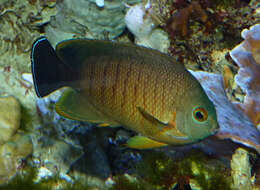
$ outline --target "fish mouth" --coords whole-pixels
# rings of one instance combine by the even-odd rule
[[[189,140],[189,137],[187,136],[177,136],[172,134],[168,132],[166,132],[166,135],[177,140],[185,140],[185,141]]]

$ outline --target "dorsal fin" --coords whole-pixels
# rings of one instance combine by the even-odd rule
[[[116,55],[118,51],[122,51],[122,48],[128,48],[133,46],[130,44],[116,43],[109,41],[102,40],[82,39],[69,39],[71,40],[66,40],[61,42],[57,44],[56,49],[57,54],[61,60],[69,64],[73,64],[73,67],[81,67],[81,64],[85,62],[89,57],[97,57],[109,55]]]
[[[150,58],[153,57],[153,59],[156,57],[161,59],[162,56],[169,60],[173,60],[169,55],[163,54],[156,50],[139,46],[134,45],[130,43],[121,43],[103,40],[83,39],[68,39],[70,40],[65,40],[57,44],[56,49],[57,54],[60,59],[68,64],[73,64],[73,67],[81,67],[81,64],[86,62],[89,57],[112,56],[120,56],[124,57],[131,56],[135,57],[138,56],[146,57]]]

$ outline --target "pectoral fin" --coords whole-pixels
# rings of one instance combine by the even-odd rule
[[[142,136],[135,136],[131,138],[127,141],[127,146],[131,148],[140,149],[147,149],[156,148],[160,147],[167,146],[167,144],[155,141],[149,138]]]
[[[176,112],[173,112],[171,120],[167,122],[163,122],[153,116],[144,110],[143,108],[139,107],[138,108],[138,109],[143,116],[145,118],[148,120],[157,127],[158,131],[159,132],[154,131],[158,134],[159,133],[164,134],[168,134],[166,135],[173,137],[171,138],[182,139],[188,139],[187,135],[186,135],[179,131],[176,125]]]
[[[110,124],[115,125],[117,124],[114,122],[110,122],[106,117],[106,116],[96,109],[92,104],[88,102],[87,98],[83,97],[80,93],[70,88],[64,92],[62,96],[56,104],[56,112],[61,115],[65,117],[73,120],[84,121],[106,125]]]
[[[156,118],[147,112],[142,108],[141,107],[137,107],[140,112],[144,118],[151,122],[151,123],[155,125],[161,130],[163,130],[167,125],[167,123],[165,123]]]

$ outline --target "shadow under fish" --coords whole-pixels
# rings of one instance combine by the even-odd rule
[[[219,127],[218,126],[215,107],[204,91],[200,84],[195,77],[187,71],[183,65],[178,63],[174,62],[172,57],[155,50],[129,44],[117,43],[99,40],[75,39],[60,42],[54,50],[46,37],[41,37],[33,44],[31,57],[33,78],[35,90],[38,97],[43,97],[48,95],[54,91],[63,87],[69,87],[63,94],[56,104],[56,111],[61,115],[70,119],[95,123],[101,126],[123,126],[139,133],[140,135],[130,138],[127,143],[129,147],[141,149],[159,147],[164,146],[168,144],[177,145],[187,144],[196,142],[216,133]]]

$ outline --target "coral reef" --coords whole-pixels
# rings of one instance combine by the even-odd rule
[[[230,189],[231,182],[230,173],[229,167],[219,161],[217,161],[205,155],[200,152],[192,151],[192,154],[180,157],[176,154],[172,155],[174,157],[168,157],[162,152],[152,152],[153,156],[150,156],[151,152],[144,153],[144,157],[142,161],[137,165],[137,171],[136,175],[132,176],[126,174],[118,176],[114,178],[115,182],[116,182],[112,189],[123,189],[127,190],[138,189],[175,189],[177,185],[183,190],[185,186],[194,189]]]
[[[0,108],[1,106],[0,113],[0,151],[0,184],[6,183],[9,180],[16,174],[18,168],[21,163],[21,160],[25,158],[32,153],[32,144],[30,136],[27,135],[20,132],[17,132],[20,126],[21,114],[21,108],[20,104],[16,98],[10,96],[8,97],[1,97],[0,100]]]
[[[253,181],[251,178],[251,167],[249,159],[250,159],[249,153],[244,149],[242,148],[238,148],[234,154],[233,154],[231,162],[231,170],[232,168],[231,174],[233,182],[233,189],[236,190],[242,189],[245,190],[251,190],[252,188]]]
[[[8,182],[11,178],[15,176],[16,173],[23,161],[27,157],[32,153],[33,149],[31,140],[30,136],[20,133],[18,133],[15,135],[8,141],[4,144],[0,146],[0,169],[1,167],[0,174],[0,185]]]
[[[135,37],[135,42],[136,44],[156,49],[167,54],[170,44],[167,33],[161,29],[160,28],[156,28],[160,22],[159,18],[153,13],[153,9],[152,5],[149,0],[146,4],[142,3],[130,7],[126,14],[125,18],[125,22],[128,29],[132,32]]]
[[[205,91],[214,104],[216,108],[217,113],[218,121],[220,128],[219,132],[217,134],[218,137],[222,139],[230,138],[236,142],[239,142],[247,146],[254,148],[260,153],[260,134],[251,121],[248,116],[244,114],[241,110],[237,109],[235,105],[231,103],[226,95],[223,84],[223,79],[220,74],[216,74],[204,72],[196,72],[190,71],[201,83]]]
[[[40,181],[36,182],[35,179],[37,179],[37,174],[36,169],[28,165],[26,165],[17,173],[20,174],[16,176],[10,183],[3,185],[0,186],[0,190],[12,190],[16,189],[25,190],[29,189],[32,190],[52,190],[57,189],[72,190],[78,189],[76,190],[94,190],[98,189],[107,190],[109,185],[106,185],[102,180],[95,178],[88,178],[84,177],[78,178],[72,183],[67,181],[63,179],[61,179],[56,176],[52,176],[52,178],[44,179]]]
[[[247,114],[254,124],[254,125],[259,127],[260,132],[260,78],[259,80],[260,72],[260,23],[251,27],[242,31],[242,37],[244,38],[244,42],[243,42],[232,50],[230,54],[232,58],[236,63],[239,67],[238,73],[235,76],[235,82],[246,94],[242,103],[239,102],[235,103],[243,112]]]
[[[1,25],[0,32],[1,30],[0,40],[0,45],[2,54],[7,54],[14,50],[16,56],[30,51],[33,40],[38,37],[40,32],[40,31],[36,28],[49,21],[51,15],[55,13],[55,2],[57,2],[53,0],[39,1],[41,0],[27,1],[12,0],[8,1],[5,0],[0,2],[0,15],[1,19],[0,23]],[[29,70],[29,62],[23,62],[18,65],[20,69],[26,63],[27,63],[25,69]],[[6,62],[2,62],[2,64],[8,63],[7,60]],[[10,59],[10,56],[5,59]],[[13,63],[12,67],[15,66]]]
[[[1,106],[0,113],[0,145],[8,141],[16,132],[20,125],[21,114],[21,110],[20,103],[13,97],[1,97],[0,100],[0,108]]]
[[[49,97],[45,99],[39,99],[37,102],[37,109],[41,119],[41,125],[37,127],[37,131],[32,134],[32,138],[34,146],[34,150],[33,155],[35,164],[39,169],[43,166],[52,173],[52,175],[59,173],[64,174],[68,172],[71,165],[83,154],[82,149],[77,143],[72,141],[66,134],[66,130],[71,130],[75,126],[76,122],[70,122],[65,124],[70,128],[65,128],[64,124],[63,119],[54,112],[54,107],[53,103],[59,96],[61,92],[58,92],[53,94]]]
[[[186,36],[188,33],[188,24],[190,17],[195,13],[198,18],[198,19],[204,23],[206,23],[208,19],[208,17],[205,11],[200,5],[197,1],[192,1],[191,4],[186,7],[181,9],[170,17],[166,24],[169,32],[173,37],[176,33],[178,33],[183,36]]]
[[[51,18],[50,24],[45,27],[46,35],[48,39],[54,47],[57,42],[74,37],[83,37],[99,39],[112,39],[120,35],[125,29],[124,14],[123,12],[126,8],[124,4],[125,3],[133,4],[140,1],[138,0],[130,0],[123,2],[119,0],[107,1],[80,0],[76,2],[69,0],[66,0],[57,2],[57,15]],[[104,3],[104,6],[99,7]]]
[[[51,15],[55,14],[56,10],[55,5],[56,1],[52,0],[47,0],[43,1],[39,0],[28,1],[8,0],[0,1],[0,50],[1,54],[0,61],[0,95],[13,95],[22,103],[22,112],[27,112],[30,119],[25,119],[23,124],[28,128],[32,128],[31,124],[37,125],[38,121],[36,114],[35,103],[35,95],[32,86],[27,86],[22,76],[25,73],[30,72],[30,52],[33,41],[41,34],[43,25],[49,21]]]
[[[243,28],[246,28],[255,24],[259,21],[259,14],[257,14],[257,0],[251,0],[250,2],[238,1],[237,5],[228,0],[226,5],[225,5],[219,1],[205,0],[191,1],[201,7],[200,11],[196,10],[194,6],[189,1],[183,0],[178,0],[173,3],[170,9],[170,16],[164,17],[164,21],[161,25],[165,30],[169,32],[169,36],[171,41],[170,52],[178,62],[184,63],[186,67],[195,70],[202,70],[211,72],[213,71],[219,73],[223,70],[223,64],[215,64],[212,54],[216,51],[222,51],[224,52],[232,48],[241,41],[240,32]],[[235,64],[229,63],[228,67],[236,68]],[[172,30],[172,26],[177,26],[176,30]],[[185,20],[182,22],[179,20]],[[181,32],[182,29],[185,32]]]
[[[259,25],[252,26],[260,21],[258,0],[244,1],[227,0],[223,1],[205,0],[152,0],[148,1],[134,0],[82,0],[78,1],[66,0],[30,0],[26,1],[4,0],[0,2],[0,73],[0,97],[0,102],[0,189],[6,190],[13,189],[114,189],[119,190],[150,189],[235,189],[239,186],[244,188],[259,189],[260,180],[259,157],[250,147],[260,153],[259,114],[260,101],[259,80]],[[209,138],[199,143],[182,147],[166,147],[161,149],[140,151],[127,148],[122,144],[135,133],[121,128],[99,128],[90,124],[64,119],[55,113],[54,106],[63,89],[43,99],[36,98],[30,72],[30,50],[32,42],[41,35],[47,35],[54,45],[59,41],[74,37],[81,37],[127,41],[134,41],[125,27],[134,35],[135,43],[171,53],[174,59],[191,69],[200,71],[191,71],[200,82],[217,108],[220,130],[216,137]],[[228,52],[241,41],[240,30],[248,28],[242,32],[243,42],[231,51],[229,57]],[[19,100],[20,105],[12,96]],[[202,72],[209,71],[214,73]]]

